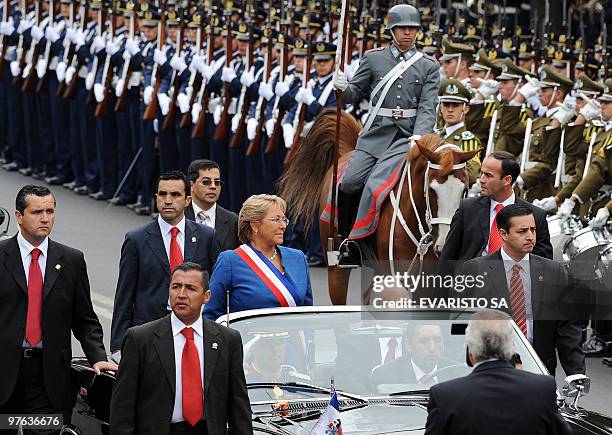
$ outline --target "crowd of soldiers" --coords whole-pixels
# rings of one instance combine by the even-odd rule
[[[193,159],[209,158],[218,162],[226,184],[220,203],[237,211],[245,198],[254,193],[271,192],[284,167],[287,153],[308,131],[315,117],[326,107],[335,107],[334,74],[340,4],[298,1],[281,5],[254,2],[190,3],[83,0],[4,0],[1,5],[0,136],[4,168],[72,189],[77,193],[129,207],[142,216],[151,213],[152,184],[158,172],[186,168]],[[597,39],[571,38],[567,32],[544,34],[545,41],[529,29],[530,15],[520,6],[511,18],[503,20],[458,12],[442,26],[439,11],[421,6],[421,26],[416,47],[440,63],[441,82],[437,133],[468,151],[480,146],[524,156],[518,186],[523,196],[547,209],[595,215],[598,206],[610,212],[609,195],[599,189],[610,182],[610,159],[612,99],[607,40],[603,27]],[[378,17],[387,5],[380,3],[370,7],[351,5],[344,74],[350,80],[364,51],[391,43],[391,37]],[[367,117],[367,94],[360,103],[343,107],[363,123]],[[478,191],[479,162],[484,152],[467,165],[473,192]],[[608,219],[600,211],[599,222]]]

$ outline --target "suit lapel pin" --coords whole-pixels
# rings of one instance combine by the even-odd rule
[[[215,342],[213,343],[212,344],[212,349],[216,350],[218,348],[218,344]]]
[[[541,276],[538,276],[538,280],[539,282],[543,282],[544,280],[543,276],[539,275]]]
[[[59,271],[61,269],[61,265],[60,264],[56,264],[55,267],[55,269]]]
[[[196,237],[192,237],[191,241],[193,242],[191,243],[195,243],[197,240],[197,238]]]

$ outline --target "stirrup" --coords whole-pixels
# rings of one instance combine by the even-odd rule
[[[339,254],[337,267],[342,268],[356,268],[361,267],[362,263],[362,255],[361,250],[358,243],[354,241],[347,238],[340,243],[339,250]]]

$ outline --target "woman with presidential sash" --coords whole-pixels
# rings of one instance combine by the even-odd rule
[[[235,250],[221,252],[214,267],[210,283],[211,298],[204,308],[204,316],[209,319],[214,320],[227,313],[262,308],[285,307],[312,305],[312,291],[306,257],[301,251],[281,246],[288,223],[286,216],[286,202],[281,198],[274,195],[261,194],[252,196],[245,201],[239,214],[238,225],[238,236],[243,244]],[[229,293],[229,307],[226,305]]]

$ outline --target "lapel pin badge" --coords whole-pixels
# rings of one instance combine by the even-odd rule
[[[218,348],[218,344],[215,342],[213,343],[212,344],[212,349],[216,349],[215,350]]]
[[[192,239],[191,239],[194,244],[197,240],[197,238],[196,237],[192,237]]]
[[[56,264],[55,267],[55,269],[59,271],[61,269],[61,265],[60,264]]]
[[[538,276],[538,280],[539,282],[543,282],[544,280],[543,276],[539,275],[541,276]]]

